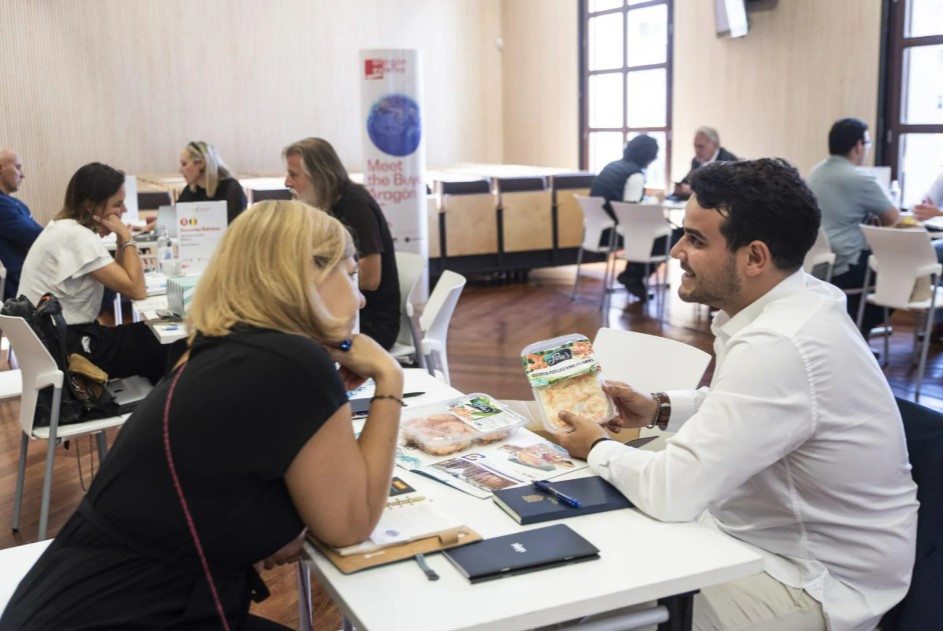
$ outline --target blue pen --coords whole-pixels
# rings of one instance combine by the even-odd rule
[[[532,484],[536,489],[553,497],[559,501],[573,508],[581,508],[582,504],[579,500],[564,494],[553,488],[548,481],[542,480],[540,481],[533,481]]]

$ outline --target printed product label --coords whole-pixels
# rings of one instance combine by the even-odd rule
[[[522,365],[533,388],[541,388],[563,380],[598,371],[599,367],[594,357],[591,343],[587,340],[578,340],[522,356]]]

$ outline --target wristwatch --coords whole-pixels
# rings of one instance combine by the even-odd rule
[[[666,430],[670,418],[671,410],[671,404],[670,399],[666,393],[662,392],[654,392],[650,394],[657,405],[652,421],[647,427],[650,429],[656,427],[662,431]]]

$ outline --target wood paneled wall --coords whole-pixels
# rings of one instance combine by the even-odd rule
[[[504,154],[505,162],[513,164],[529,164],[577,169],[579,132],[578,107],[579,68],[578,63],[578,4],[572,0],[502,0],[503,50],[502,54]]]
[[[879,68],[881,0],[783,0],[760,3],[771,6],[766,10],[750,11],[750,34],[736,39],[715,37],[714,3],[706,0],[675,0],[674,111],[673,131],[675,140],[671,171],[673,179],[680,180],[690,167],[694,130],[702,124],[718,128],[723,145],[740,157],[778,156],[788,159],[804,174],[827,155],[827,133],[833,121],[846,116],[860,117],[873,128],[876,122]]]
[[[423,56],[427,165],[461,162],[502,162],[503,154],[501,56],[494,44],[500,32],[501,0],[281,0],[272,3],[255,0],[44,0],[40,2],[0,0],[0,146],[14,147],[23,159],[26,176],[19,194],[42,222],[59,209],[68,179],[80,165],[96,159],[132,173],[176,172],[180,149],[190,140],[201,139],[214,143],[231,168],[243,173],[269,173],[281,170],[280,149],[289,142],[312,134],[329,138],[350,170],[362,171],[358,61],[361,48],[418,48]]]

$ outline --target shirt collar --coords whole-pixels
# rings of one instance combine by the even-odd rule
[[[793,274],[785,278],[766,293],[732,317],[728,316],[725,312],[719,311],[715,316],[711,326],[712,333],[717,337],[731,338],[755,320],[769,303],[777,299],[801,290],[805,285],[805,273],[801,268]]]
[[[698,161],[700,167],[711,163],[717,160],[720,150],[719,145],[709,160],[705,161]]]

